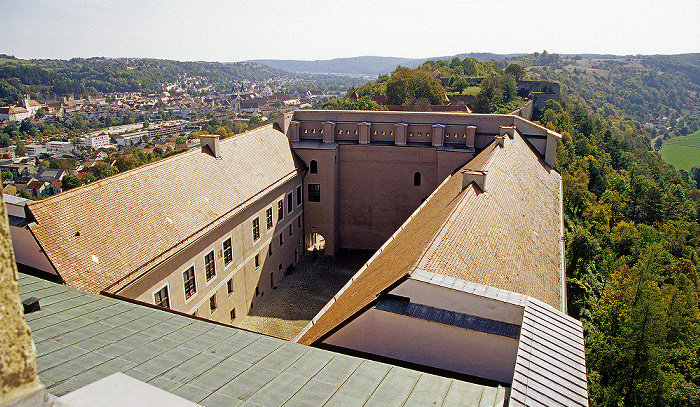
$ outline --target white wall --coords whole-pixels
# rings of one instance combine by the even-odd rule
[[[412,279],[409,279],[390,292],[393,294],[410,298],[412,303],[420,304],[495,320],[517,325],[521,325],[524,307],[477,295]]]
[[[512,382],[519,341],[511,338],[468,330],[371,308],[327,339],[324,343],[358,351],[466,374],[506,383]]]

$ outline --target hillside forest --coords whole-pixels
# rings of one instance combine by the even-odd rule
[[[698,307],[700,229],[700,193],[697,182],[687,171],[677,170],[663,161],[650,143],[654,138],[686,134],[698,128],[700,77],[700,57],[655,57],[638,60],[565,60],[556,55],[547,55],[545,62],[540,54],[520,59],[530,75],[559,80],[564,86],[562,102],[548,101],[546,107],[535,119],[564,136],[557,152],[557,170],[561,172],[564,191],[568,312],[584,323],[590,398],[591,406],[698,406],[700,402],[700,311]],[[675,118],[657,126],[644,125],[660,115]]]

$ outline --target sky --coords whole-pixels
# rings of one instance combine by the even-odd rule
[[[288,59],[311,60],[371,55],[392,57],[427,58],[474,52],[515,53],[549,52],[563,54],[593,53],[622,55],[700,53],[700,6],[697,0],[420,0],[387,1],[379,0],[247,0],[214,1],[160,0],[0,0],[0,52],[21,58],[132,57],[230,62],[257,59]]]

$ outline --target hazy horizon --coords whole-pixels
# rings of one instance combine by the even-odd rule
[[[622,56],[693,53],[700,52],[697,40],[700,35],[700,7],[692,0],[649,1],[610,3],[597,0],[586,2],[547,0],[479,0],[376,2],[361,0],[350,3],[337,1],[307,1],[294,4],[280,0],[273,0],[266,3],[210,1],[199,3],[184,0],[140,2],[135,0],[67,1],[58,3],[45,0],[5,3],[0,20],[5,35],[0,40],[0,52],[25,59],[68,59],[76,57],[117,57],[232,62],[261,59],[301,60],[308,61],[369,56],[421,59],[468,53],[518,54],[546,51],[561,54],[609,54]]]

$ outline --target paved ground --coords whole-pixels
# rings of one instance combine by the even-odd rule
[[[278,283],[276,288],[265,293],[265,297],[238,326],[245,329],[285,339],[292,340],[361,267],[372,255],[373,251],[354,251],[341,251],[334,257],[320,257],[315,261],[309,256],[302,258],[295,266],[294,272]]]

